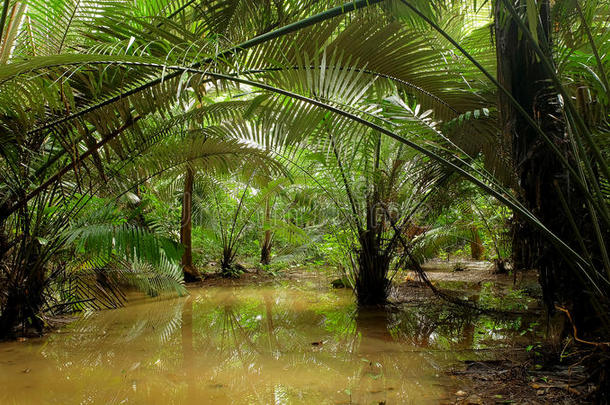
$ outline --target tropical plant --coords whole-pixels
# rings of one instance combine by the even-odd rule
[[[238,184],[236,188],[227,190],[221,194],[217,191],[214,195],[214,204],[217,220],[216,225],[218,239],[222,248],[221,261],[221,274],[226,277],[238,275],[241,270],[235,263],[236,255],[248,227],[253,227],[258,221],[258,215],[260,211],[274,195],[280,192],[287,180],[284,178],[260,183],[261,178],[256,179],[257,172],[253,172],[244,184]],[[254,181],[262,185],[261,188],[252,189]],[[266,226],[270,226],[268,220]]]
[[[26,8],[16,1],[4,0],[0,25],[3,64],[0,74],[2,183],[0,213],[3,246],[20,244],[17,268],[39,269],[22,278],[24,285],[35,282],[47,271],[35,263],[46,263],[51,255],[42,252],[35,239],[41,235],[45,207],[69,207],[74,195],[112,194],[105,185],[139,156],[165,139],[165,122],[194,99],[216,104],[210,93],[250,99],[245,118],[255,117],[256,126],[241,125],[269,151],[293,161],[288,145],[306,144],[334,174],[344,192],[341,210],[353,216],[352,227],[363,249],[361,268],[370,267],[371,258],[387,264],[394,259],[374,253],[382,236],[374,228],[376,215],[356,205],[358,199],[369,209],[394,197],[384,183],[394,184],[393,165],[383,171],[373,151],[390,156],[418,153],[417,161],[428,166],[430,177],[420,176],[409,184],[428,184],[449,174],[457,174],[514,211],[533,238],[541,262],[543,281],[548,302],[553,301],[554,280],[583,288],[597,305],[607,303],[610,270],[606,245],[608,224],[607,113],[608,102],[605,51],[607,44],[607,5],[590,2],[570,8],[568,0],[553,3],[555,21],[564,21],[556,47],[550,40],[550,2],[496,0],[496,37],[510,45],[496,47],[500,74],[497,78],[493,41],[482,41],[492,21],[485,8],[459,2],[444,2],[360,0],[341,5],[316,1],[253,2],[227,1],[132,1],[76,2],[61,0],[27,2]],[[361,303],[382,302],[388,285],[385,271],[371,272],[359,282],[377,293],[357,295]],[[507,50],[523,56],[522,77],[532,79],[531,94],[519,94],[503,64],[512,59]],[[495,129],[498,115],[501,123],[513,118],[517,129],[502,138]],[[540,203],[538,184],[544,185],[544,194],[556,196],[562,210]],[[59,229],[69,216],[63,208],[52,228]],[[365,184],[371,194],[357,195],[353,184]],[[354,170],[372,175],[350,180],[346,174]],[[524,153],[534,149],[546,164],[536,165],[539,160]],[[395,162],[397,175],[404,175],[406,162]],[[561,296],[561,300],[578,306],[582,300]],[[575,226],[584,214],[585,231]],[[560,213],[569,220],[554,226]],[[525,133],[524,143],[513,142]]]

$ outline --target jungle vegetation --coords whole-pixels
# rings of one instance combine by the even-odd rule
[[[42,330],[48,316],[66,311],[120,307],[125,300],[124,287],[131,286],[155,295],[168,291],[185,294],[185,282],[198,280],[211,261],[225,277],[238,277],[245,264],[273,273],[289,262],[333,264],[353,287],[360,307],[386,304],[393,275],[401,269],[417,268],[428,258],[449,254],[495,261],[499,271],[537,268],[548,312],[568,311],[582,338],[598,343],[607,336],[610,283],[609,91],[610,5],[606,0],[495,0],[481,1],[364,0],[350,1],[276,0],[2,0],[0,12],[0,336],[9,338],[26,329]]]

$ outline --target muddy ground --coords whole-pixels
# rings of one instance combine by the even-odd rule
[[[599,403],[597,386],[590,381],[581,360],[591,354],[586,352],[568,354],[572,349],[567,344],[563,346],[565,358],[560,362],[556,354],[558,342],[558,332],[562,327],[563,317],[559,316],[549,320],[541,303],[541,293],[537,280],[538,275],[535,271],[521,272],[515,274],[495,274],[493,265],[488,262],[463,262],[457,263],[438,260],[427,263],[424,267],[428,279],[441,291],[453,297],[469,299],[468,291],[485,283],[493,283],[499,296],[503,298],[510,290],[520,290],[530,301],[534,301],[523,313],[541,317],[546,325],[546,341],[533,350],[529,347],[513,347],[509,350],[497,349],[494,361],[466,361],[448,372],[454,383],[445,402],[447,404],[572,404]],[[418,276],[413,272],[407,272],[397,286],[398,296],[404,300],[406,296],[413,300],[424,300],[436,296],[425,284],[418,281]],[[465,290],[456,291],[464,286]]]

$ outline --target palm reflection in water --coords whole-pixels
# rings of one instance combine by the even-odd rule
[[[151,300],[133,296],[128,308],[89,314],[48,338],[19,345],[1,346],[3,363],[0,368],[1,403],[111,403],[186,404],[207,402],[228,403],[368,403],[374,402],[436,403],[444,394],[442,371],[456,360],[456,353],[480,345],[481,320],[466,312],[456,315],[456,311],[437,306],[380,309],[356,311],[350,292],[298,286],[287,284],[278,286],[210,287],[192,290],[189,297]],[[25,377],[20,373],[23,369],[33,370]]]

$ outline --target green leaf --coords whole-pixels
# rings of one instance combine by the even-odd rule
[[[537,26],[538,28],[538,6],[536,0],[527,0],[527,17],[529,28],[534,40],[537,44],[539,43]]]

